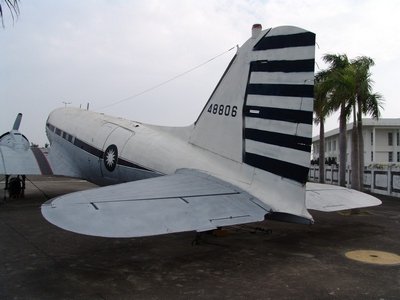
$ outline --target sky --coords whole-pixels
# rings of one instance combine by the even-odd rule
[[[48,115],[53,109],[67,105],[76,107],[90,105],[89,109],[146,123],[176,126],[186,126],[195,121],[235,52],[232,47],[243,44],[250,36],[253,23],[260,23],[266,28],[284,25],[294,25],[316,33],[316,72],[327,67],[320,58],[327,53],[345,53],[351,58],[364,55],[374,58],[375,66],[371,69],[374,82],[374,91],[383,94],[385,101],[382,118],[400,118],[400,102],[396,93],[398,81],[396,73],[400,68],[400,17],[400,1],[380,0],[262,0],[242,1],[237,0],[203,1],[193,0],[113,0],[38,0],[32,1],[20,0],[20,17],[13,24],[9,13],[5,11],[5,28],[0,28],[0,134],[10,130],[17,114],[24,113],[20,130],[30,141],[43,146],[47,141],[45,134],[45,124]],[[326,131],[338,127],[338,114],[327,119]],[[313,135],[318,135],[318,127],[314,127]]]

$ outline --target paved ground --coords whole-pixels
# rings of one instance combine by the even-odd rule
[[[335,213],[324,213],[312,212],[317,223],[312,226],[307,226],[273,222],[255,224],[234,228],[228,228],[226,236],[204,235],[201,245],[193,246],[194,232],[136,239],[111,239],[83,236],[59,229],[48,223],[41,217],[40,206],[47,198],[29,182],[25,200],[10,200],[0,206],[0,299],[400,299],[400,266],[384,266],[361,263],[347,259],[344,254],[349,250],[365,249],[380,250],[400,254],[400,199],[381,197],[384,203],[381,207],[371,208],[359,215],[348,216]],[[56,179],[36,177],[31,180],[49,197],[94,186],[86,182],[61,178]],[[272,233],[255,229],[272,229]]]

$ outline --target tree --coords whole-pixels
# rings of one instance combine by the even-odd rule
[[[371,78],[370,67],[374,66],[374,62],[370,57],[362,56],[352,60],[351,64],[355,70],[354,74],[355,76],[355,100],[357,104],[357,124],[356,122],[357,138],[356,143],[358,143],[358,154],[356,158],[357,160],[359,172],[358,174],[360,183],[359,189],[362,190],[363,186],[364,154],[364,144],[362,131],[363,127],[362,122],[362,115],[371,115],[373,119],[378,119],[380,116],[380,111],[383,107],[383,97],[378,93],[372,93],[373,80]]]
[[[314,93],[314,111],[315,115],[314,122],[315,124],[320,126],[319,135],[319,182],[324,184],[325,180],[325,147],[324,128],[324,124],[326,117],[330,114],[331,110],[329,106],[328,97],[328,92],[324,83],[324,73],[319,73],[315,76]]]
[[[13,24],[15,20],[19,15],[20,11],[19,10],[19,3],[18,5],[19,0],[0,0],[0,17],[3,29],[5,27],[4,22],[4,8],[7,7],[10,12],[13,22]]]
[[[341,70],[341,76],[337,79],[341,82],[337,82],[337,89],[340,89],[340,94],[342,98],[346,102],[346,106],[350,109],[345,113],[352,114],[353,118],[353,127],[351,133],[351,176],[351,186],[353,189],[360,190],[360,180],[359,159],[358,161],[359,151],[358,135],[357,126],[357,91],[359,83],[357,79],[357,68],[355,64],[349,63],[346,67]]]
[[[369,70],[374,63],[372,59],[366,56],[362,56],[352,60],[345,68],[341,70],[341,76],[338,80],[342,81],[337,85],[337,89],[341,89],[340,94],[347,103],[347,105],[353,116],[353,125],[351,139],[352,143],[351,156],[351,188],[358,190],[362,190],[363,184],[364,156],[364,149],[362,129],[362,114],[371,114],[373,118],[378,118],[380,114],[379,108],[381,105],[381,96],[378,94],[372,94],[372,85],[371,74]]]
[[[339,183],[342,187],[346,185],[345,179],[346,171],[347,140],[347,119],[349,115],[349,111],[347,89],[343,87],[345,86],[344,76],[344,70],[349,66],[349,60],[345,54],[326,54],[322,57],[324,61],[330,64],[327,70],[320,72],[320,76],[324,76],[324,89],[330,92],[330,100],[328,105],[331,110],[340,110],[339,123]]]
[[[326,71],[323,71],[325,89],[329,92],[330,98],[329,105],[330,109],[340,109],[340,123],[339,144],[340,158],[339,181],[340,185],[345,186],[345,175],[347,148],[347,130],[346,126],[347,120],[352,114],[353,118],[351,162],[352,175],[351,178],[351,187],[358,190],[362,189],[364,163],[364,153],[362,129],[362,114],[370,114],[373,118],[378,118],[380,114],[379,108],[382,108],[382,96],[377,93],[372,93],[372,85],[371,74],[369,70],[373,63],[371,58],[363,56],[349,61],[346,55],[328,54],[322,58],[331,65]]]

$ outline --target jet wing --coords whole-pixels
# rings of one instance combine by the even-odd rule
[[[29,148],[25,149],[15,149],[8,146],[0,145],[0,174],[13,175],[51,175],[53,174],[50,166],[45,155],[40,148],[34,147]]]
[[[314,183],[308,182],[306,185],[306,208],[315,210],[328,212],[344,210],[362,207],[366,207],[378,205],[382,203],[379,199],[370,195],[355,190],[333,185]]]
[[[185,169],[179,171],[175,174],[88,190],[65,195],[51,200],[42,205],[42,214],[50,222],[64,229],[83,234],[107,237],[134,237],[147,236],[187,231],[205,231],[214,229],[218,227],[260,221],[264,220],[264,216],[271,211],[269,207],[246,192],[232,185],[207,174],[198,171]]]

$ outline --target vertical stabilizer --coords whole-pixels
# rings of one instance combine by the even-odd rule
[[[240,48],[225,72],[198,119],[190,141],[196,145],[238,162],[246,164],[290,180],[304,184],[307,178],[310,158],[312,127],[315,34],[294,26],[284,26],[261,31],[260,25],[256,24],[253,28],[252,37]]]

